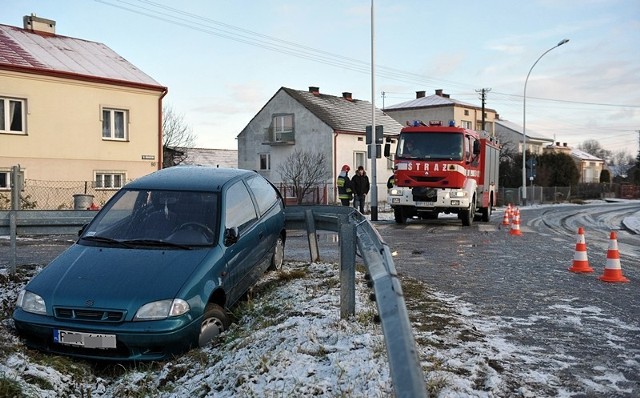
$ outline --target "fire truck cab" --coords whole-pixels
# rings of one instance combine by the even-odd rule
[[[424,219],[437,218],[439,213],[456,213],[464,226],[469,226],[476,219],[488,222],[497,198],[498,169],[499,165],[499,147],[494,137],[490,137],[488,133],[457,127],[451,121],[447,127],[438,121],[432,121],[427,125],[419,121],[414,121],[401,130],[394,161],[394,176],[395,186],[389,189],[389,199],[397,223],[405,223],[407,219],[416,216]]]

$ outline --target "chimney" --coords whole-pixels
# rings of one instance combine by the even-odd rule
[[[563,147],[567,147],[567,143],[565,143],[567,142],[563,143]]]
[[[448,94],[443,93],[442,96],[442,97],[446,98],[450,98],[450,95]]]
[[[348,92],[343,92],[342,94],[343,98],[349,101],[352,101],[352,93]]]
[[[47,19],[38,17],[33,13],[29,16],[23,16],[23,25],[24,29],[33,32],[42,33],[55,34],[55,28],[56,22],[52,20]]]
[[[443,95],[443,89],[436,89],[435,92],[436,95],[441,96]]]
[[[425,91],[416,91],[416,99],[423,98],[425,97]]]
[[[316,96],[318,96],[320,94],[319,91],[319,87],[309,86],[309,92]]]
[[[560,142],[557,142],[555,143],[557,147],[560,147]]]

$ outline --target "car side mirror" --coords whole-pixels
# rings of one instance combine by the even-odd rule
[[[389,158],[390,156],[390,147],[391,147],[390,143],[386,142],[384,146],[384,156],[385,158]]]
[[[473,154],[476,155],[480,154],[481,150],[480,146],[480,142],[478,141],[474,141],[473,146]]]
[[[226,228],[224,234],[224,245],[226,246],[230,246],[238,241],[239,237],[238,227],[232,227],[230,228]]]

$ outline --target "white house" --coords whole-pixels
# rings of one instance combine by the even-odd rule
[[[274,184],[283,183],[278,167],[296,150],[300,150],[323,153],[328,161],[327,167],[326,191],[320,201],[324,203],[336,203],[337,193],[335,183],[338,174],[343,164],[350,165],[353,174],[358,166],[364,166],[372,183],[371,160],[367,158],[366,127],[371,124],[372,106],[370,102],[353,98],[351,93],[345,92],[340,96],[321,94],[318,87],[309,87],[309,90],[297,90],[282,86],[252,119],[237,137],[238,143],[238,168],[257,170]],[[393,172],[392,160],[381,157],[376,162],[376,181],[378,189],[378,201],[386,202],[386,181]],[[383,125],[384,137],[395,137],[403,126],[376,108],[376,125]],[[392,143],[392,152],[395,152],[395,138]]]

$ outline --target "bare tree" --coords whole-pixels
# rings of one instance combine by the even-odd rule
[[[183,115],[175,112],[170,105],[163,105],[162,125],[163,139],[163,168],[174,166],[179,164],[186,160],[187,156],[185,148],[193,147],[195,143],[196,137],[193,133],[191,128],[186,122]]]
[[[317,185],[326,179],[329,175],[326,163],[326,156],[322,153],[296,149],[285,161],[278,166],[277,170],[284,182],[292,186],[294,190],[297,200],[297,204],[301,204],[306,194],[313,186]]]
[[[612,152],[602,147],[599,141],[591,139],[585,141],[578,146],[579,149],[591,155],[599,158],[606,161],[610,158]]]
[[[613,174],[613,176],[621,176],[626,177],[628,170],[634,166],[635,162],[634,157],[623,150],[619,151],[614,151],[611,156],[607,163]]]

